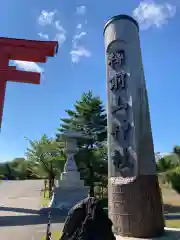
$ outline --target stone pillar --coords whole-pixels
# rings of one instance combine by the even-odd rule
[[[76,186],[77,181],[79,184],[80,182],[80,173],[79,173],[75,162],[75,158],[74,157],[78,150],[77,145],[77,140],[73,138],[67,137],[66,140],[66,147],[65,151],[67,156],[67,159],[64,167],[64,171],[61,175],[61,176],[60,180],[62,184],[62,181],[66,183],[66,185],[70,186]],[[81,187],[84,183],[85,182],[81,181],[82,185],[81,183]]]
[[[67,159],[64,169],[66,172],[71,171],[77,171],[77,168],[74,157],[78,150],[77,147],[77,143],[76,139],[72,139],[68,138],[66,141],[66,148],[65,150],[67,155]]]
[[[81,133],[72,131],[71,130],[66,132],[61,136],[64,141],[66,141],[66,148],[67,160],[62,174],[59,183],[59,187],[55,188],[53,198],[50,204],[51,209],[52,208],[65,209],[69,209],[75,205],[78,201],[82,200],[88,196],[89,187],[85,185],[84,180],[80,178],[80,173],[77,168],[75,161],[74,156],[78,150],[77,145],[77,140],[78,138],[82,138],[84,137]]]
[[[124,236],[148,238],[164,234],[164,221],[162,205],[161,194],[156,173],[156,168],[153,143],[150,120],[148,101],[141,54],[138,23],[131,17],[124,15],[120,15],[114,17],[107,22],[104,29],[107,73],[107,87],[108,101],[107,105],[108,127],[108,149],[109,209],[109,215],[113,223],[115,233]]]

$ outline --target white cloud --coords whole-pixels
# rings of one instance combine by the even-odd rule
[[[90,51],[81,45],[79,45],[80,38],[81,39],[88,34],[86,33],[88,32],[81,32],[74,35],[72,42],[73,46],[73,47],[70,53],[71,55],[71,59],[73,63],[77,63],[79,62],[81,57],[90,57],[91,55]]]
[[[87,32],[86,31],[82,31],[82,25],[80,22],[76,27],[76,34],[73,36],[72,41],[72,50],[70,52],[72,63],[78,63],[82,57],[89,57],[91,56],[91,52],[85,47],[83,46],[82,42],[82,38],[86,36],[87,34]],[[85,6],[80,6],[76,8],[76,13],[82,15],[84,15],[85,14],[87,9],[86,8]]]
[[[37,34],[41,37],[39,38],[42,38],[48,40],[49,38],[48,34],[44,34],[40,32],[40,33]]]
[[[82,24],[78,24],[76,28],[79,29],[83,28],[82,27]]]
[[[74,49],[70,52],[72,61],[74,63],[78,63],[81,57],[90,57],[91,55],[90,51],[85,48],[81,46],[77,47],[76,49]]]
[[[38,20],[39,24],[43,26],[50,25],[56,28],[56,32],[54,32],[54,40],[55,40],[62,44],[66,39],[66,31],[60,23],[60,21],[58,20],[55,21],[54,19],[55,17],[56,11],[50,12],[45,11],[47,10],[42,10],[41,15],[40,15]],[[38,33],[38,34],[41,38],[48,39],[49,39],[49,36],[46,34]]]
[[[82,6],[84,5],[77,7],[76,9],[76,13],[80,15],[85,15],[87,11],[87,10],[86,6]]]
[[[34,63],[36,62],[31,62],[23,61],[15,60],[14,62],[16,66],[20,68],[21,69],[26,70],[24,71],[37,72],[42,73],[44,71],[43,68],[39,67],[38,64]]]
[[[53,22],[56,11],[51,12],[45,11],[47,10],[42,10],[40,15],[38,19],[38,23],[43,26],[47,25],[51,25]]]
[[[65,35],[61,33],[57,33],[55,36],[54,40],[57,41],[58,41],[61,45],[64,41],[65,43],[66,37]]]
[[[81,32],[79,33],[75,35],[74,34],[73,40],[74,41],[72,41],[75,46],[79,40],[83,37],[87,35],[87,32]]]
[[[55,21],[55,26],[57,30],[62,32],[65,33],[66,33],[66,32],[62,25],[61,25],[59,20],[57,21]]]
[[[154,25],[158,28],[160,28],[162,25],[167,24],[168,20],[173,17],[176,13],[176,7],[168,3],[160,4],[153,2],[155,1],[150,2],[142,1],[136,9],[134,9],[133,14],[133,15],[137,20],[139,23],[141,28],[144,29],[144,30],[149,28]]]
[[[59,19],[58,21],[55,21],[55,26],[58,32],[57,34],[56,32],[55,39],[56,40],[60,43],[63,44],[61,43],[65,42],[66,38],[66,31],[60,23]]]
[[[76,47],[78,43],[81,38],[87,35],[87,32],[80,32],[80,33],[75,35],[73,38],[72,42],[73,44],[73,48],[75,48]]]
[[[82,38],[82,37],[87,35],[87,32],[80,32],[80,33],[75,35],[74,38],[74,39],[78,40]]]

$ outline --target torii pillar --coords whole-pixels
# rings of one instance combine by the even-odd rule
[[[29,72],[17,70],[15,66],[9,66],[9,60],[17,60],[35,62],[42,62],[40,63],[46,62],[46,57],[53,57],[57,53],[58,47],[58,42],[54,41],[39,41],[19,39],[7,38],[0,38],[0,130],[2,121],[3,111],[5,95],[6,85],[7,81],[19,82],[36,84],[40,84],[40,73],[34,72]]]

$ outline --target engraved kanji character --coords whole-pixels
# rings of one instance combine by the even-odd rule
[[[126,104],[128,103],[124,103],[121,96],[119,96],[116,98],[116,102],[119,107],[125,104]]]
[[[112,126],[112,134],[117,141],[118,139],[120,130],[120,126],[115,124],[115,125]]]
[[[124,62],[125,56],[124,50],[122,50],[114,53],[110,53],[108,57],[108,65],[113,68],[117,67],[115,66],[117,65],[121,66]]]
[[[114,164],[116,168],[120,168],[121,165],[123,165],[123,156],[121,156],[120,152],[118,150],[114,150],[116,151],[112,152],[112,155],[111,153],[113,164]]]
[[[110,53],[108,56],[108,65],[112,67],[113,67],[114,63],[113,65],[115,58],[115,54],[114,53]]]
[[[116,63],[120,65],[121,66],[124,62],[125,58],[125,54],[124,50],[120,50],[122,51],[118,51],[116,54]]]
[[[121,126],[122,131],[123,129],[123,135],[125,141],[127,138],[128,132],[130,128],[130,124],[129,123],[125,118]]]
[[[128,163],[129,154],[128,152],[128,148],[124,148],[123,151],[123,155],[119,152],[121,151],[116,150],[111,154],[113,162],[113,163],[115,166],[116,167],[120,169],[124,168]]]
[[[128,148],[124,148],[123,151],[124,159],[127,165],[128,162],[129,154]]]
[[[118,79],[118,84],[119,82],[121,86],[124,90],[125,87],[125,84],[126,74],[123,70],[122,72],[120,72],[116,74],[116,78]]]
[[[116,112],[124,109],[126,111],[128,107],[128,103],[123,100],[121,96],[115,96],[114,94],[113,98],[112,113],[116,113]]]
[[[126,74],[123,70],[122,72],[116,73],[116,74],[110,81],[110,90],[115,90],[115,91],[119,89],[119,84],[123,90],[125,87]]]
[[[116,79],[115,77],[111,79],[110,82],[110,90],[116,90],[114,91],[118,90],[118,79]]]

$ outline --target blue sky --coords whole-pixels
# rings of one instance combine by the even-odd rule
[[[16,157],[24,156],[28,143],[24,138],[24,135],[31,139],[38,139],[45,133],[50,136],[54,135],[60,122],[60,118],[65,116],[64,110],[73,107],[74,102],[79,99],[83,91],[92,90],[95,95],[99,95],[106,104],[106,83],[103,32],[103,28],[106,21],[114,15],[121,14],[128,14],[134,16],[138,21],[140,25],[140,36],[143,60],[148,91],[151,115],[151,120],[155,147],[155,151],[164,152],[168,152],[172,150],[173,145],[180,144],[179,139],[180,131],[179,127],[180,119],[180,114],[178,110],[179,94],[180,90],[179,71],[180,67],[178,59],[180,54],[180,34],[179,27],[180,17],[179,13],[180,9],[180,1],[172,0],[168,2],[158,1],[145,1],[129,0],[125,2],[117,0],[105,1],[73,0],[75,1],[35,0],[28,1],[20,0],[7,0],[1,2],[0,27],[0,32],[2,37],[10,37],[32,39],[36,40],[45,39],[53,40],[56,39],[60,42],[59,54],[54,58],[49,58],[47,63],[38,65],[34,63],[19,62],[15,62],[16,65],[26,70],[44,71],[41,80],[41,85],[33,85],[8,82],[7,87],[2,126],[0,137],[0,161],[10,160]]]

